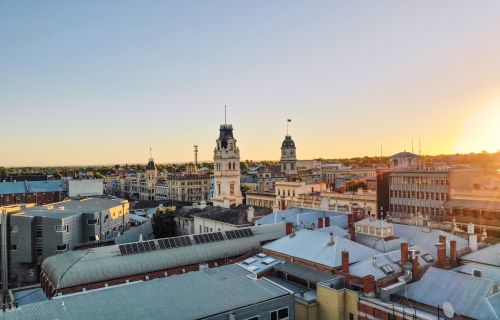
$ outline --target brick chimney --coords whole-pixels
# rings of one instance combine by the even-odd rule
[[[409,244],[405,242],[401,243],[401,265],[404,269],[405,264],[408,262],[408,258],[409,250],[408,252],[409,246]]]
[[[450,257],[452,267],[457,265],[457,244],[456,240],[451,240],[450,243]]]
[[[323,218],[318,218],[317,224],[317,228],[323,228]]]
[[[373,275],[370,275],[363,277],[362,281],[363,287],[363,292],[365,296],[370,297],[375,297],[375,279]]]
[[[293,231],[293,223],[289,222],[287,223],[286,224],[286,235],[290,235]]]
[[[350,235],[350,239],[351,241],[355,241],[355,233],[354,218],[353,214],[347,214],[348,216],[348,230]]]
[[[343,251],[342,252],[342,273],[344,274],[348,274],[349,272],[349,252],[345,250]]]
[[[325,218],[325,222],[324,226],[326,227],[330,227],[330,217],[328,216],[326,217]]]
[[[418,281],[420,273],[419,267],[418,256],[418,255],[412,258],[412,280],[414,281]]]
[[[439,235],[439,243],[443,243],[445,246],[446,248],[446,237],[443,235]]]
[[[438,257],[437,266],[440,268],[444,268],[445,264],[446,254],[446,248],[445,244],[441,243],[438,243],[437,248],[437,259]]]

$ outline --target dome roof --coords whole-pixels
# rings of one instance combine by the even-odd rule
[[[156,166],[154,162],[153,158],[150,158],[148,164],[146,166],[146,170],[156,170]]]
[[[405,152],[400,152],[390,157],[392,158],[419,158],[419,156],[413,153],[404,151]]]
[[[287,135],[282,143],[282,148],[285,149],[291,148],[296,149],[295,144],[291,137],[292,136]]]

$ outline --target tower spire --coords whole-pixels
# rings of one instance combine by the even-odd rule
[[[150,158],[152,159],[153,158],[152,155],[152,148],[150,145]]]
[[[224,107],[225,109],[225,125],[227,125],[227,107],[226,103]]]
[[[292,120],[291,119],[287,119],[287,134],[285,135],[289,136],[289,124]]]

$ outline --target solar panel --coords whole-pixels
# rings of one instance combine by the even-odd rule
[[[149,241],[142,243],[144,244],[144,248],[146,252],[150,252],[151,251],[149,243]]]
[[[179,238],[174,238],[175,243],[177,247],[181,247],[182,245]]]
[[[125,255],[126,253],[126,251],[125,246],[121,245],[119,247],[120,253],[121,255]]]
[[[243,230],[239,229],[237,231],[239,238],[241,238],[245,237],[245,234]]]
[[[207,234],[208,237],[210,242],[213,242],[217,240],[214,238],[214,234],[212,233]]]
[[[217,232],[216,234],[218,238],[219,241],[223,241],[224,239],[222,232]]]
[[[125,248],[127,252],[127,254],[132,254],[133,252],[132,246],[131,244],[127,244],[126,243]]]
[[[225,231],[226,236],[228,239],[232,239],[229,231]]]
[[[165,241],[168,241],[170,245],[171,249],[172,248],[178,247],[177,246],[175,242],[174,239],[170,238],[169,239],[165,239]]]
[[[149,241],[150,249],[153,251],[157,250],[156,249],[156,243],[153,241]]]
[[[179,239],[181,243],[181,246],[186,246],[187,244],[185,238],[186,237],[180,237]]]
[[[207,244],[208,243],[211,242],[209,237],[208,234],[203,234],[203,236],[202,234],[203,238]]]
[[[187,246],[191,246],[192,244],[191,239],[187,236],[185,237],[187,245]]]
[[[171,248],[171,245],[169,239],[164,239],[162,240],[163,242],[166,250],[167,249]]]
[[[229,231],[231,235],[231,239],[236,239],[237,237],[236,232],[234,230],[230,230],[232,231]]]
[[[201,242],[198,235],[193,235],[193,238],[196,244],[200,244]]]
[[[141,252],[139,250],[138,244],[137,243],[133,243],[132,246],[133,253],[137,253]]]
[[[164,242],[165,241],[161,239],[159,240],[158,241],[158,245],[159,243],[160,250],[162,250],[166,249],[166,247]]]
[[[246,229],[246,232],[248,235],[250,237],[254,235],[252,230],[250,229]]]
[[[139,251],[139,252],[143,253],[141,252],[145,252],[144,244],[141,242],[140,242],[136,245],[138,245]]]

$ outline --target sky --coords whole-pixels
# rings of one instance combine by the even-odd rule
[[[81,165],[144,163],[148,160],[150,146],[156,163],[193,161],[193,145],[199,145],[199,160],[211,160],[219,127],[224,121],[224,104],[228,106],[227,120],[233,125],[242,160],[279,160],[281,143],[286,133],[286,118],[292,119],[290,129],[300,159],[366,156],[388,155],[404,150],[417,152],[420,138],[422,154],[462,153],[500,150],[500,1],[277,1],[191,1],[137,1],[119,0],[53,1],[0,0],[0,166]]]

